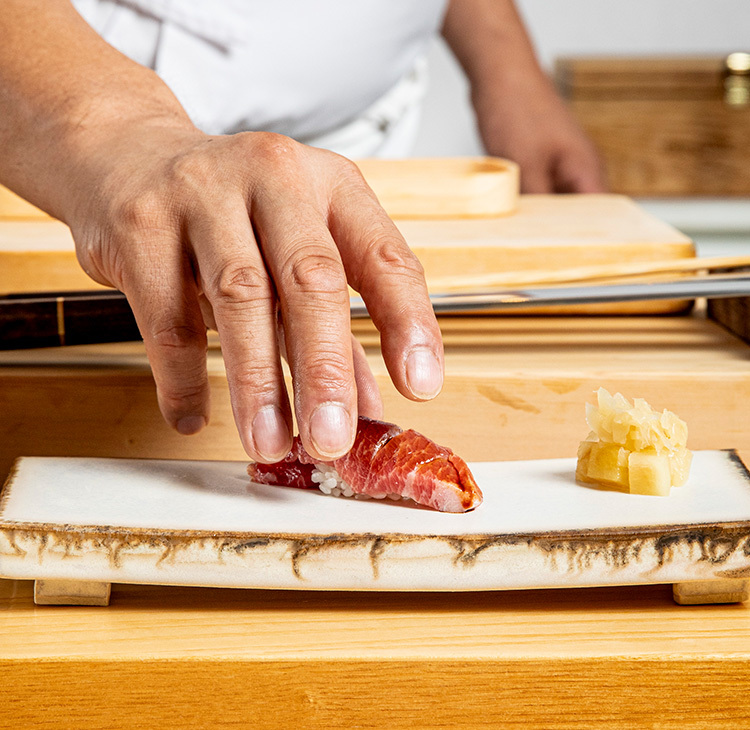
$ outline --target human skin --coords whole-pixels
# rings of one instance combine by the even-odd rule
[[[429,301],[422,269],[353,163],[333,153],[308,147],[280,135],[258,132],[211,137],[196,129],[168,87],[151,71],[127,59],[101,39],[65,0],[3,0],[0,18],[0,181],[71,227],[80,264],[93,279],[126,293],[144,339],[164,419],[184,435],[197,432],[208,422],[210,394],[206,369],[206,326],[215,326],[219,332],[237,428],[249,457],[262,462],[278,461],[291,447],[292,417],[278,352],[284,348],[293,378],[295,414],[303,446],[314,457],[329,461],[347,452],[353,443],[358,414],[380,416],[380,398],[361,349],[351,338],[347,283],[360,292],[381,335],[383,357],[396,388],[406,397],[423,401],[438,394],[443,381],[443,352],[439,329]]]
[[[481,138],[488,153],[516,161],[521,169],[521,190],[525,193],[603,193],[607,188],[601,163],[593,145],[576,122],[539,65],[525,28],[512,0],[451,0],[444,21],[442,33],[468,77],[473,105]]]

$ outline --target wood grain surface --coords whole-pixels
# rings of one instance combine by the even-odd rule
[[[712,301],[708,302],[708,316],[750,345],[750,297],[738,297]]]
[[[603,92],[609,98],[688,98],[721,99],[723,90],[724,58],[719,56],[668,56],[648,57],[608,56],[604,57],[564,57],[557,60],[555,71],[556,80],[565,96],[573,98],[601,98]]]
[[[0,581],[0,671],[3,675],[1,728],[144,728],[149,727],[216,728],[350,728],[523,728],[739,728],[750,722],[750,609],[747,605],[684,607],[674,605],[669,586],[461,594],[400,594],[310,593],[114,586],[110,608],[32,606],[30,582]]]
[[[669,225],[648,214],[627,198],[614,195],[563,195],[521,196],[518,209],[513,215],[493,218],[434,220],[401,220],[396,223],[424,267],[428,281],[449,276],[525,270],[547,271],[576,266],[590,266],[690,258],[694,256],[694,247],[690,239]],[[57,221],[0,221],[0,294],[34,291],[67,291],[97,287],[78,266],[69,228]],[[652,302],[599,307],[600,311],[631,311],[657,313],[675,310],[669,303]]]
[[[494,217],[512,214],[517,209],[519,193],[519,169],[517,164],[511,161],[493,157],[457,157],[449,158],[362,159],[356,162],[387,214],[394,219],[425,219]]]
[[[750,400],[750,347],[715,323],[705,320],[699,312],[687,317],[442,318],[441,323],[446,344],[446,381],[442,394],[432,403],[415,403],[400,396],[391,383],[379,352],[377,334],[371,323],[363,322],[356,327],[384,398],[386,419],[412,427],[451,447],[469,461],[563,457],[575,455],[578,443],[585,435],[584,404],[600,385],[631,397],[644,397],[657,408],[670,408],[690,425],[690,446],[697,449],[750,448],[746,402]],[[141,342],[0,353],[0,471],[4,477],[14,459],[22,455],[55,455],[225,459],[245,459],[233,420],[223,362],[215,340],[207,361],[212,393],[212,416],[208,427],[196,436],[182,437],[164,424],[158,411],[152,375]]]

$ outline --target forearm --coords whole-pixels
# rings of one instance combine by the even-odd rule
[[[87,173],[86,161],[96,156],[88,154],[107,136],[116,136],[118,127],[152,119],[158,123],[190,126],[190,121],[174,95],[153,72],[131,61],[101,39],[78,14],[68,0],[4,0],[0,20],[0,125],[0,181],[57,217],[66,219],[70,214],[76,177]]]
[[[471,96],[479,131],[486,151],[490,154],[513,159],[521,165],[521,192],[537,193],[558,192],[600,192],[606,188],[596,151],[557,94],[551,81],[538,64],[532,44],[512,0],[451,0],[443,27],[443,35],[466,72],[471,88]]]
[[[512,0],[451,0],[445,17],[442,34],[468,77],[474,101],[479,97],[488,95],[497,96],[505,95],[533,80],[542,80],[544,75],[537,61],[532,44]]]

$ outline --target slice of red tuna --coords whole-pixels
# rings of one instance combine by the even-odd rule
[[[466,463],[449,449],[441,446],[413,430],[402,431],[397,425],[360,417],[354,445],[348,453],[336,460],[324,463],[333,466],[354,492],[375,497],[396,494],[443,512],[466,512],[481,504],[482,494]],[[275,464],[251,464],[248,468],[249,476],[256,482],[286,486],[313,488],[312,471],[315,461],[304,449],[296,436],[292,449],[285,459]]]

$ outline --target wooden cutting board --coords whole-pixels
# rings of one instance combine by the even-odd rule
[[[399,220],[397,224],[424,267],[428,281],[453,276],[502,271],[546,271],[569,267],[694,257],[694,247],[689,238],[647,213],[626,197],[609,195],[521,196],[516,212],[509,216],[436,220]],[[89,289],[97,287],[78,266],[70,230],[57,220],[35,221],[0,221],[0,293]],[[683,306],[670,301],[577,307],[576,312],[611,313],[661,313],[678,311]]]
[[[425,221],[399,221],[397,225],[424,266],[429,278],[443,278],[459,274],[477,274],[489,271],[553,270],[581,265],[591,265],[690,257],[695,255],[692,241],[674,228],[649,214],[626,196],[600,195],[521,195],[517,211],[512,216],[484,219]]]

